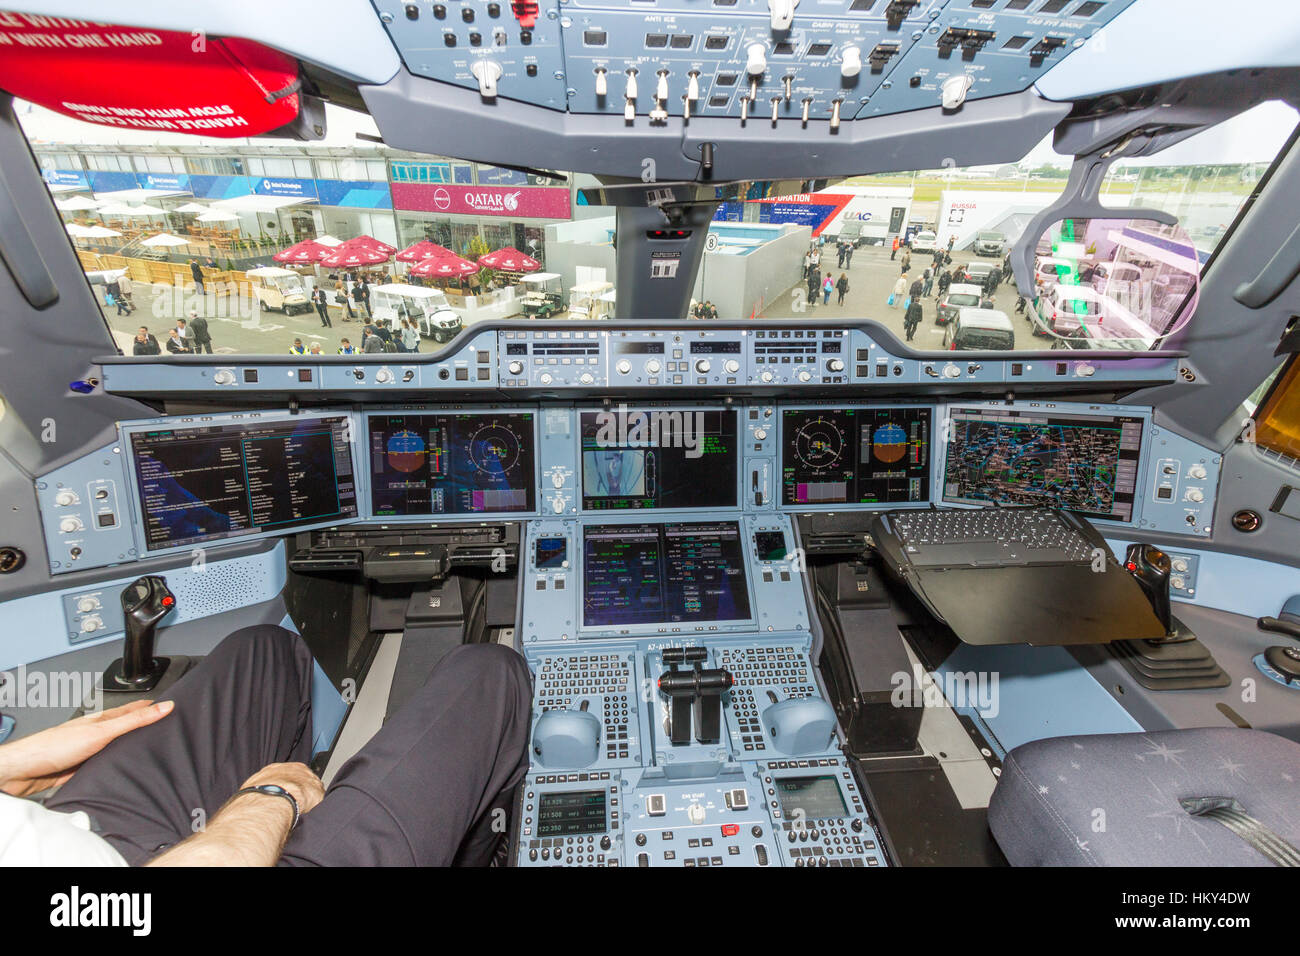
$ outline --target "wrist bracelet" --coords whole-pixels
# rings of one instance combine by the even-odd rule
[[[272,784],[265,784],[243,788],[236,792],[232,798],[249,793],[259,793],[284,798],[289,802],[293,810],[293,820],[290,828],[291,832],[298,824],[301,815],[299,805],[295,798],[283,787]]]

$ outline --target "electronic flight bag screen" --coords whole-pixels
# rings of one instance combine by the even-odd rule
[[[145,430],[130,434],[132,462],[137,484],[147,550],[158,550],[357,516],[357,503],[347,417],[331,417]]]
[[[585,526],[583,545],[583,625],[589,627],[747,620],[751,618],[744,549],[737,521],[657,524],[620,524]]]
[[[481,514],[533,511],[535,499],[534,415],[530,413],[437,413],[377,414],[369,417],[371,499],[374,516]]]
[[[784,505],[863,504],[926,502],[930,497],[931,411],[928,407],[782,409],[782,501]]]
[[[736,507],[738,460],[737,419],[735,410],[633,409],[623,406],[605,411],[585,411],[580,413],[583,510],[614,510],[656,508]]]
[[[1133,519],[1144,420],[1134,416],[1087,416],[979,408],[953,408],[944,472],[943,497],[946,502],[1046,506],[1073,511],[1092,518],[1129,522]]]

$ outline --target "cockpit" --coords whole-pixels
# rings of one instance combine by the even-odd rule
[[[657,867],[1274,866],[1300,864],[1300,248],[1297,235],[1300,13],[1281,2],[1233,12],[1199,0],[283,0],[210,6],[6,0],[0,19],[0,480],[9,502],[0,527],[0,836],[26,826],[21,862]],[[95,717],[144,723],[48,777],[13,769]],[[44,850],[71,819],[84,850]]]

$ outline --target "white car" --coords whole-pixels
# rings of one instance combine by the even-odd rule
[[[937,235],[932,231],[925,230],[914,234],[910,243],[910,248],[914,254],[925,253],[932,254],[937,251],[938,247]]]

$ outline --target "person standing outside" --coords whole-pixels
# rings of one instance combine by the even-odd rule
[[[332,323],[329,317],[328,308],[328,301],[326,292],[322,287],[318,286],[313,291],[312,298],[315,308],[321,320],[321,326],[327,328],[332,327]]]
[[[900,308],[907,289],[907,275],[904,273],[899,276],[894,285],[891,296],[891,307],[896,308]]]
[[[161,354],[161,348],[156,338],[149,332],[147,328],[142,326],[138,330],[133,342],[132,351],[133,356],[153,356]]]
[[[828,304],[831,295],[834,288],[834,282],[829,271],[825,275],[822,285],[823,301],[823,305]]]
[[[923,310],[919,297],[913,297],[906,312],[904,320],[904,325],[907,342],[913,341],[914,335],[917,328],[921,322],[923,317]]]
[[[212,342],[207,318],[198,314],[196,310],[190,310],[187,329],[193,350],[196,354],[202,352],[213,354]]]
[[[418,352],[421,339],[420,334],[414,322],[407,318],[403,318],[400,333],[401,346],[405,352],[412,353]]]
[[[900,246],[900,240],[897,234],[892,239],[891,254],[891,261],[894,261]]]
[[[842,272],[836,283],[836,289],[838,293],[837,305],[842,306],[847,292],[849,288],[849,284],[846,273]]]
[[[189,266],[196,289],[197,293],[206,296],[206,289],[204,283],[204,276],[202,268],[196,259],[189,260]]]
[[[934,282],[934,270],[928,267],[923,274],[923,280],[922,297],[930,296]]]

